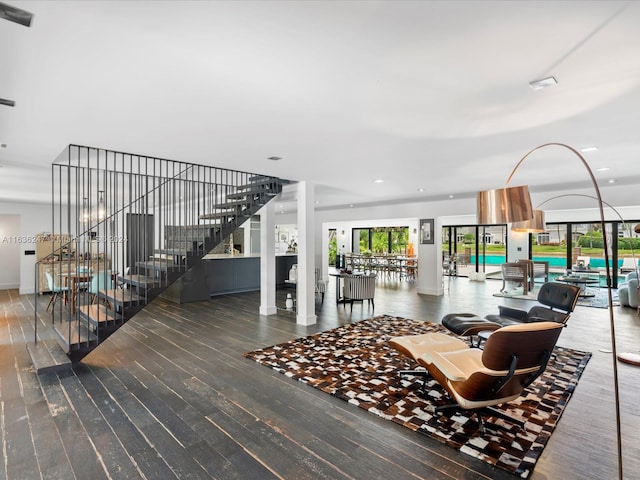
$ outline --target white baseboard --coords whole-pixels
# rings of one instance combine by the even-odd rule
[[[314,314],[309,315],[305,316],[301,314],[298,314],[296,318],[296,323],[300,325],[306,325],[304,326],[312,325],[317,323],[317,316]]]
[[[277,308],[274,304],[274,306],[263,306],[261,305],[259,309],[259,313],[262,315],[273,315],[277,313]]]
[[[425,288],[417,288],[417,293],[427,295],[440,296],[444,295],[444,289],[442,288],[435,289]]]

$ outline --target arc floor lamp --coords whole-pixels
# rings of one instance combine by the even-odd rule
[[[605,203],[602,198],[598,184],[592,170],[585,159],[578,150],[566,144],[553,142],[540,145],[527,152],[515,166],[507,180],[504,188],[482,191],[477,194],[477,223],[481,225],[520,222],[531,222],[527,226],[531,228],[539,228],[540,224],[545,222],[541,210],[534,211],[531,202],[528,186],[525,185],[510,187],[509,184],[520,165],[533,153],[547,147],[560,147],[573,153],[581,162],[587,171],[595,191],[600,217],[600,221],[603,234],[603,244],[605,261],[606,281],[608,296],[608,304],[613,370],[617,447],[617,459],[619,480],[623,480],[623,472],[619,391],[618,378],[616,339],[612,292],[611,269],[609,262],[609,250],[607,241],[604,208]]]

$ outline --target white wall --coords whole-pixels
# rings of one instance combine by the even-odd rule
[[[6,203],[0,202],[0,215],[15,215],[19,217],[19,231],[17,235],[21,238],[18,246],[19,264],[19,288],[20,294],[27,294],[34,293],[35,277],[35,267],[36,255],[24,256],[25,250],[36,250],[35,236],[39,233],[51,231],[51,209],[50,205],[17,203]],[[5,264],[9,260],[0,256],[0,266]],[[0,251],[0,255],[4,253]]]
[[[12,214],[0,214],[0,290],[19,288],[20,278],[20,245],[21,241],[20,230],[20,216]]]

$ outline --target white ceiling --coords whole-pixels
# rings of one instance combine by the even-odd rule
[[[406,1],[196,1],[5,1],[34,14],[31,29],[0,19],[0,97],[16,101],[15,107],[0,106],[0,166],[0,201],[50,201],[50,164],[69,142],[279,176],[316,183],[317,208],[475,196],[476,190],[501,186],[519,158],[540,143],[563,142],[578,148],[597,144],[599,151],[584,154],[592,168],[609,167],[608,172],[595,172],[606,196],[613,184],[628,196],[616,196],[617,204],[637,206],[640,171],[640,2],[594,1]],[[534,192],[589,185],[589,176],[569,151],[550,147],[533,154],[517,173],[512,183],[529,183]],[[553,74],[559,84],[536,92],[527,83]],[[266,157],[283,157],[275,163]]]

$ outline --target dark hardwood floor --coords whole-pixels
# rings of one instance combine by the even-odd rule
[[[244,358],[242,353],[382,313],[435,322],[448,312],[465,311],[487,314],[505,303],[528,309],[528,302],[492,297],[501,284],[494,282],[479,283],[456,278],[446,281],[447,291],[442,297],[416,295],[413,283],[380,280],[377,286],[374,311],[365,305],[336,306],[331,283],[323,304],[318,306],[318,324],[308,327],[297,325],[293,314],[285,311],[271,317],[258,316],[259,292],[220,297],[207,302],[176,305],[157,299],[69,372],[36,376],[30,363],[25,343],[33,340],[33,296],[20,296],[16,290],[0,291],[0,424],[2,428],[2,456],[0,460],[0,479],[127,479],[131,478],[306,479],[501,479],[514,477],[430,439],[389,422]],[[617,477],[616,450],[611,354],[599,350],[609,348],[608,310],[578,306],[558,344],[593,352],[593,357],[534,472],[532,479],[612,479]],[[640,416],[639,407],[640,368],[619,363],[625,479],[640,479]],[[640,351],[640,319],[631,308],[615,307],[619,351]],[[44,310],[48,297],[41,297],[39,310]],[[285,291],[279,291],[282,305]]]

